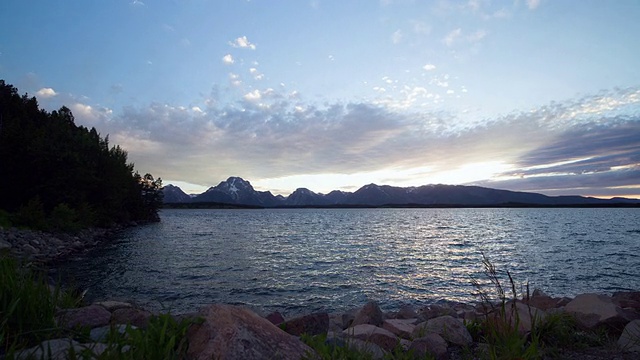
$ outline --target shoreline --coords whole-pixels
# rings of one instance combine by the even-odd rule
[[[192,358],[205,358],[211,351],[225,358],[238,358],[244,355],[233,352],[249,343],[249,348],[261,348],[265,351],[257,358],[271,358],[283,341],[290,342],[294,348],[306,351],[311,349],[301,341],[301,334],[321,336],[324,342],[333,346],[348,346],[359,344],[356,351],[369,353],[376,359],[397,351],[416,351],[422,354],[430,353],[437,359],[463,359],[465,352],[480,354],[486,350],[485,338],[473,324],[483,324],[496,320],[496,309],[489,310],[490,305],[502,306],[505,324],[527,341],[531,337],[532,327],[537,318],[543,319],[564,314],[571,316],[577,325],[576,334],[586,331],[597,333],[598,329],[605,329],[614,342],[592,343],[588,349],[576,349],[570,346],[560,349],[562,358],[586,360],[597,359],[635,359],[640,351],[634,344],[640,343],[640,337],[623,340],[627,326],[637,326],[640,330],[640,291],[617,292],[610,295],[582,293],[572,298],[549,296],[536,289],[528,299],[514,301],[503,298],[502,304],[490,302],[467,303],[443,299],[430,301],[424,306],[406,304],[389,311],[383,311],[375,301],[346,311],[320,311],[310,313],[303,311],[287,319],[278,311],[262,316],[250,307],[221,304],[205,305],[195,312],[171,315],[175,320],[201,318],[205,323],[191,325],[187,336],[190,343],[199,344],[189,350]],[[112,236],[126,227],[106,229],[89,229],[73,235],[14,229],[0,229],[0,249],[29,264],[51,266],[70,257],[90,251],[110,240]],[[153,312],[135,304],[135,300],[101,299],[81,308],[58,310],[55,322],[71,329],[79,326],[103,333],[129,324],[144,330],[154,315],[159,316],[163,312]],[[215,332],[235,332],[239,329],[250,335],[250,339],[230,338],[228,347],[212,348],[217,342]],[[66,352],[71,345],[94,349],[106,347],[100,341],[78,344],[69,339],[57,339],[67,343]],[[454,328],[459,329],[462,340],[450,337]],[[494,287],[482,287],[489,295],[494,295]],[[252,338],[264,332],[266,338]],[[444,331],[435,325],[442,322]],[[35,348],[25,351],[39,351]]]
[[[132,224],[128,226],[118,225],[108,228],[89,228],[81,230],[76,233],[57,233],[26,229],[13,228],[0,228],[0,252],[5,251],[12,257],[26,263],[36,264],[49,267],[53,267],[57,264],[70,258],[90,251],[109,241],[117,233],[131,226],[137,226],[137,224]]]

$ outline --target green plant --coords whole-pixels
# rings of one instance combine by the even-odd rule
[[[53,230],[63,232],[76,232],[80,230],[81,226],[79,222],[78,216],[75,210],[68,206],[67,204],[61,203],[56,206],[52,211],[50,217],[49,223],[49,227]]]
[[[95,353],[89,350],[85,351],[80,355],[84,357],[88,356],[93,359],[103,359],[107,360],[114,359],[185,359],[188,346],[186,334],[190,325],[199,322],[199,319],[185,319],[177,321],[169,314],[161,314],[151,318],[146,328],[142,329],[129,326],[122,333],[112,328],[106,340],[106,349],[100,353]]]
[[[11,214],[8,212],[4,210],[0,209],[0,229],[3,228],[10,228],[12,225],[11,218]]]
[[[485,311],[484,319],[479,326],[479,334],[487,345],[485,356],[490,359],[542,359],[542,354],[539,334],[532,332],[528,336],[520,331],[520,314],[517,308],[518,295],[515,282],[509,271],[506,271],[511,293],[511,298],[507,297],[508,292],[502,284],[497,270],[488,258],[482,253],[484,272],[499,299],[496,306],[491,295],[478,280],[472,278],[472,283],[477,290],[477,294],[482,300],[482,304]],[[536,326],[537,318],[533,316],[529,307],[529,313],[532,323],[532,329]]]
[[[77,304],[77,300],[59,286],[50,287],[42,272],[22,266],[15,260],[5,256],[0,256],[0,334],[1,346],[5,351],[11,347],[29,345],[46,338],[57,331],[54,319],[54,315],[58,307],[67,306]]]

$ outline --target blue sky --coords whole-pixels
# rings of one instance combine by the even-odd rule
[[[78,124],[93,127],[127,150],[140,173],[149,172],[190,192],[200,192],[233,175],[250,180],[255,188],[285,195],[302,186],[319,193],[337,189],[352,191],[368,183],[413,186],[435,183],[468,184],[557,195],[622,196],[640,197],[640,21],[640,2],[630,0],[606,1],[517,0],[417,1],[207,1],[203,0],[23,1],[11,0],[0,3],[0,78],[35,97],[46,110],[69,106]]]

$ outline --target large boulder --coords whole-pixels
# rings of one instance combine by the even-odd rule
[[[278,326],[291,335],[299,336],[303,334],[313,335],[326,334],[329,328],[329,315],[325,312],[317,313],[301,316],[285,322]]]
[[[146,328],[152,315],[149,311],[142,309],[131,307],[125,307],[114,310],[112,314],[112,322],[116,324],[129,324],[138,327],[142,328]]]
[[[111,318],[111,313],[103,307],[98,305],[91,305],[89,306],[73,309],[64,310],[57,314],[57,318],[56,319],[59,326],[69,329],[79,328],[78,327],[91,329],[97,327],[108,325]]]
[[[640,312],[640,291],[636,291],[632,292],[618,292],[614,293],[612,297],[612,301],[618,306],[622,308],[626,308],[635,310],[636,312]]]
[[[546,313],[530,304],[526,304],[519,302],[509,302],[505,304],[504,313],[500,310],[492,315],[496,317],[506,316],[506,321],[513,327],[517,327],[520,334],[525,334],[530,332],[536,322],[539,323],[545,319]]]
[[[388,319],[383,322],[383,328],[391,332],[395,335],[401,338],[408,339],[411,337],[412,333],[415,328],[415,324],[417,321],[417,319]]]
[[[352,327],[358,325],[364,324],[368,324],[376,326],[381,326],[383,322],[384,318],[383,313],[377,303],[372,301],[366,304],[356,313],[353,321],[351,324]]]
[[[431,332],[439,334],[441,336],[447,341],[452,344],[462,346],[469,346],[473,341],[471,335],[461,320],[448,315],[445,315],[431,319],[425,322],[418,324],[414,330],[413,333],[414,338],[423,337],[426,333]]]
[[[584,328],[589,330],[601,327],[605,327],[616,332],[620,333],[629,320],[624,311],[614,303],[611,297],[603,295],[588,293],[590,294],[582,294],[577,296],[564,307],[566,312],[573,315],[579,325]]]
[[[361,324],[344,330],[344,335],[348,337],[362,340],[376,344],[386,351],[393,351],[395,347],[399,344],[399,338],[389,331],[379,327],[369,324]]]
[[[413,352],[414,358],[423,359],[430,355],[434,357],[438,360],[448,359],[448,346],[446,340],[436,333],[426,333],[424,336],[416,339],[410,344],[409,351]]]
[[[229,359],[271,359],[296,360],[313,353],[313,350],[302,342],[296,337],[286,333],[279,328],[250,310],[242,307],[229,305],[215,304],[201,309],[198,314],[204,321],[200,324],[192,325],[188,332],[187,337],[189,342],[188,357],[195,359],[217,359],[222,360]]]
[[[640,353],[640,320],[633,320],[626,325],[617,343],[620,348],[626,351],[631,352]]]

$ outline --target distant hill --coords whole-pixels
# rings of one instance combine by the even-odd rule
[[[445,206],[460,207],[493,206],[602,206],[618,205],[640,206],[640,200],[623,198],[601,199],[578,196],[548,196],[536,193],[510,191],[474,186],[452,185],[427,185],[416,187],[398,187],[372,184],[366,185],[354,192],[346,192],[335,190],[327,194],[317,193],[305,188],[299,188],[288,196],[274,195],[268,191],[256,191],[249,182],[239,177],[231,177],[201,194],[194,196],[187,195],[178,186],[168,185],[163,188],[165,203],[180,204],[199,204],[208,203],[238,205],[257,207],[336,207],[367,206],[371,207],[390,206],[438,207]]]

